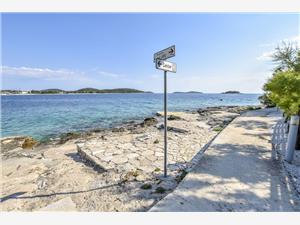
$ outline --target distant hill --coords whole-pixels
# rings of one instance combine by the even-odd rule
[[[1,90],[0,93],[3,94],[20,94],[23,92],[20,90]]]
[[[109,89],[103,89],[87,88],[83,88],[75,91],[70,92],[73,93],[143,93],[144,91],[139,90],[135,89],[125,88]]]
[[[99,89],[91,88],[81,88],[83,89],[79,89],[75,91],[68,91],[68,93],[98,93],[101,91]]]
[[[72,91],[67,91],[60,89],[54,89],[34,90],[29,91],[13,90],[0,90],[0,93],[3,94],[62,94],[81,93],[151,93],[149,92],[145,92],[140,90],[127,88],[106,89],[87,88],[83,88],[78,90]]]
[[[30,93],[33,94],[55,94],[66,93],[66,91],[59,89],[46,89],[42,90],[31,90]]]
[[[189,91],[187,92],[174,92],[172,93],[179,94],[179,93],[182,94],[194,93],[197,94],[204,94],[202,92],[194,91]]]
[[[240,92],[238,91],[225,91],[227,92],[222,92],[222,94],[240,94]]]

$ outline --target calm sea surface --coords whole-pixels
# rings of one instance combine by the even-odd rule
[[[151,115],[158,111],[163,111],[163,94],[141,93],[143,94],[81,94],[59,95],[19,95],[1,96],[1,137],[16,135],[29,135],[41,140],[60,135],[60,134],[72,131],[81,131],[93,128],[105,128],[115,126],[130,120],[138,120]],[[259,104],[258,98],[259,94],[168,94],[168,111],[181,111],[197,109],[203,107],[209,106],[230,105],[255,105]]]

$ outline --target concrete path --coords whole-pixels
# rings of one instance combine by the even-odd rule
[[[262,110],[252,111],[248,112],[237,118],[221,132],[206,151],[204,156],[194,171],[190,172],[172,193],[168,195],[154,206],[150,211],[299,211],[299,205],[298,198],[286,177],[280,171],[280,167],[277,161],[272,160],[272,152],[270,143],[272,127],[281,116],[275,109],[264,109]]]
[[[66,197],[48,205],[45,207],[38,210],[39,211],[56,212],[60,211],[64,212],[77,211],[76,206],[76,204],[72,201],[71,197]]]

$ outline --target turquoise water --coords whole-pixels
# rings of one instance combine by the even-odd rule
[[[116,126],[126,121],[143,119],[145,117],[153,115],[156,111],[163,111],[163,94],[144,93],[140,94],[81,94],[59,95],[13,95],[1,96],[1,137],[16,135],[29,135],[40,140],[58,136],[63,133],[74,131],[82,131],[94,128],[104,128]],[[224,105],[259,105],[258,94],[168,94],[168,111],[181,111],[197,109],[202,107]]]

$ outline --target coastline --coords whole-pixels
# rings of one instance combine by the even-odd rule
[[[52,94],[48,93],[42,94],[30,94],[32,93],[28,94],[0,94],[0,96],[24,96],[39,95],[43,95],[41,96],[46,95],[87,95],[92,94],[90,95],[101,94],[149,94],[149,92],[129,92],[127,93],[58,93]],[[153,94],[159,94],[157,93],[150,93]]]
[[[157,117],[158,112],[152,113],[145,117],[127,120],[120,123],[115,123],[114,125],[107,127],[98,127],[88,128],[84,130],[72,130],[68,132],[57,133],[38,139],[32,136],[24,134],[22,135],[16,135],[0,137],[0,141],[6,139],[12,139],[16,137],[32,138],[40,144],[45,145],[51,145],[62,144],[69,140],[79,138],[79,137],[83,138],[94,135],[100,132],[111,131],[117,128],[125,128],[134,126],[135,127],[141,124],[145,119],[149,118],[153,118]],[[232,108],[240,108],[243,110],[251,110],[255,108],[263,107],[260,105],[247,105],[243,106],[231,105],[219,105],[221,106],[204,107],[196,109],[188,109],[181,111],[177,111],[179,112],[194,113],[200,110],[204,110],[219,109],[226,110]],[[35,95],[45,95],[43,94],[32,94]],[[142,94],[140,93],[133,93],[136,94]],[[52,94],[55,95],[61,95],[59,94]],[[85,94],[91,94],[90,92]],[[101,94],[100,92],[95,94]]]
[[[107,128],[117,126],[126,121],[133,120],[141,120],[148,116],[153,116],[157,111],[162,110],[162,105],[163,95],[159,94],[127,94],[129,95],[121,94],[113,95],[109,94],[103,95],[91,95],[87,94],[83,95],[56,95],[52,96],[48,95],[22,96],[7,96],[2,98],[2,106],[3,108],[2,119],[3,128],[2,137],[18,135],[29,135],[39,140],[47,138],[56,138],[59,134],[71,132],[79,132],[94,128],[103,127]],[[256,94],[246,95],[245,97],[228,96],[217,94],[186,95],[182,94],[170,94],[169,103],[168,107],[170,111],[187,111],[185,109],[196,110],[200,107],[219,105],[255,105],[259,104]],[[125,104],[128,100],[132,101],[132,104]]]
[[[130,93],[131,92],[127,93],[61,93],[49,94],[51,93],[39,94],[1,94],[0,92],[0,97],[5,96],[32,96],[55,95],[53,96],[58,95],[95,95],[99,94],[99,95],[121,94],[162,94],[164,93],[156,92],[134,92]],[[172,93],[168,93],[168,95],[172,94],[176,95],[185,94],[193,94],[197,95],[210,94],[229,95],[245,95],[249,94],[262,95],[262,93],[204,93],[186,92],[188,93],[182,92],[183,93],[170,92]]]
[[[127,122],[120,126],[109,129],[103,129],[87,134],[83,132],[80,136],[68,137],[61,142],[35,145],[27,150],[19,146],[6,150],[1,138],[4,178],[1,182],[4,188],[2,197],[5,201],[0,203],[5,211],[16,210],[28,211],[43,210],[59,201],[72,202],[73,210],[80,211],[146,211],[159,200],[172,191],[201,157],[207,144],[228,124],[236,117],[247,110],[258,109],[254,106],[222,106],[183,112],[168,112],[169,142],[168,163],[169,176],[166,180],[162,178],[162,170],[163,146],[161,126],[162,115],[158,113],[154,117],[146,118],[141,122]],[[12,195],[23,192],[21,196]]]

